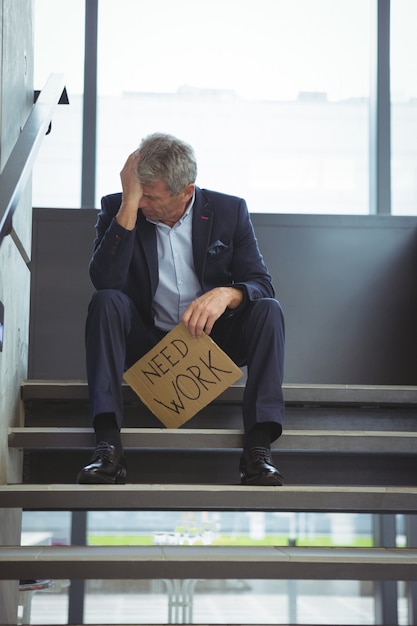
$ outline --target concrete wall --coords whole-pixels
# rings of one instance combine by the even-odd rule
[[[267,263],[273,276],[278,297],[281,301],[286,317],[286,382],[294,383],[382,385],[417,385],[416,353],[417,347],[417,218],[389,216],[257,215],[254,219],[255,229]]]
[[[417,385],[416,351],[417,347],[417,218],[385,216],[254,215],[253,220],[258,239],[286,316],[286,359],[285,382],[308,384]],[[92,249],[96,210],[34,209],[34,217],[32,302],[29,362],[30,378],[53,379],[85,379],[84,354],[84,324],[88,303],[93,291],[88,275],[88,264]]]
[[[19,425],[21,418],[20,383],[27,375],[30,286],[30,273],[11,238],[7,237],[0,248],[0,300],[4,306],[4,343],[0,358],[0,484],[21,481],[21,463],[20,454],[8,452],[7,439],[9,425]],[[0,0],[0,94],[0,170],[2,170],[26,121],[33,102],[33,39],[32,0]],[[29,188],[17,208],[13,226],[29,255],[31,248],[31,192]],[[2,545],[20,544],[21,510],[0,510],[0,541]],[[0,624],[16,623],[17,594],[18,586],[16,581],[0,582]]]

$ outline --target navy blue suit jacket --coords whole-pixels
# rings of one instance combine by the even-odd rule
[[[196,187],[196,195],[193,209],[192,242],[195,268],[203,293],[219,286],[237,286],[243,290],[244,298],[236,312],[250,301],[275,295],[270,276],[259,249],[245,201],[240,198]],[[153,325],[152,304],[158,281],[158,265],[156,231],[155,225],[148,221],[139,209],[136,228],[131,232],[118,225],[114,218],[121,205],[121,192],[103,197],[97,223],[94,250],[89,269],[92,282],[96,289],[115,289],[123,291],[131,298],[145,322]]]

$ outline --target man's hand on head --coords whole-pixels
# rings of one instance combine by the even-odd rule
[[[137,150],[129,155],[120,174],[122,189],[122,202],[119,210],[116,216],[116,221],[122,226],[128,230],[134,230],[136,223],[138,210],[143,193],[142,186],[137,176],[137,166],[140,159],[140,152]]]

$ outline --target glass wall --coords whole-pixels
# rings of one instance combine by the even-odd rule
[[[413,0],[391,0],[391,73],[392,135],[391,170],[392,182],[392,213],[398,215],[417,215],[417,42],[414,25],[417,21],[417,3]]]
[[[195,147],[199,164],[198,185],[245,197],[252,212],[307,213],[368,213],[368,116],[370,37],[370,3],[362,0],[294,0],[290,3],[283,0],[177,0],[121,0],[115,13],[113,0],[101,0],[99,4],[99,101],[97,197],[120,189],[119,172],[127,155],[135,149],[143,136],[156,131],[168,132],[187,140]],[[114,34],[123,32],[123,39]]]
[[[174,133],[194,144],[199,162],[198,185],[246,197],[251,212],[368,214],[369,210],[369,92],[372,24],[376,17],[373,0],[273,0],[177,0],[118,0],[99,0],[98,91],[98,121],[96,207],[102,195],[120,189],[119,173],[126,157],[147,133],[158,131]],[[84,63],[84,0],[35,0],[35,88],[41,89],[52,72],[64,73],[71,106],[56,107],[52,132],[44,141],[34,169],[33,190],[34,206],[78,208],[81,204],[81,163]],[[416,215],[417,209],[417,42],[412,28],[417,18],[417,3],[413,0],[391,0],[392,214]]]
[[[224,580],[90,580],[85,583],[84,624],[161,624],[165,623],[230,624],[375,624],[375,590],[373,581],[270,580],[228,579]],[[321,546],[366,548],[374,545],[372,516],[368,514],[330,513],[183,511],[97,511],[88,513],[87,540],[89,545],[108,545],[271,546]],[[62,512],[39,513],[25,512],[23,516],[23,543],[65,544],[70,542],[70,515]],[[68,607],[68,581],[57,581],[48,591],[40,591],[32,598],[31,623],[54,624],[67,623]],[[404,584],[398,583],[398,624],[409,624]],[[403,516],[398,515],[396,546],[405,547]]]
[[[84,40],[85,0],[36,0],[35,7],[34,51],[35,89],[41,90],[52,73],[63,74],[70,102],[69,106],[59,106],[55,108],[52,125],[52,132],[45,137],[33,169],[33,204],[39,207],[80,208],[81,185],[82,130],[84,59]]]
[[[373,1],[369,0],[257,0],[150,0],[100,0],[98,32],[98,121],[96,207],[102,195],[120,190],[119,173],[127,156],[149,132],[160,131],[176,134],[194,145],[199,163],[198,185],[246,197],[251,212],[367,214],[369,201],[369,114],[370,38]],[[80,207],[82,118],[84,0],[70,1],[36,0],[35,51],[36,82],[40,89],[50,72],[64,72],[71,105],[56,109],[52,134],[46,138],[34,174],[34,206]]]
[[[373,583],[356,581],[266,580],[229,579],[225,580],[165,580],[129,581],[101,580],[86,581],[84,623],[130,623],[159,624],[163,623],[312,624],[334,624],[336,614],[339,624],[374,624]],[[88,513],[88,545],[158,545],[271,546],[337,546],[366,547],[372,545],[372,516],[367,514],[329,514],[241,512],[152,511],[104,512],[97,511]],[[69,542],[67,514],[52,512],[46,524],[43,514],[24,513],[24,537],[48,543],[65,543]],[[65,623],[69,591],[61,581],[54,593],[37,593],[32,602],[31,623]]]

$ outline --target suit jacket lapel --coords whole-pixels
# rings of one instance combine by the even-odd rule
[[[210,239],[213,217],[213,213],[208,207],[208,201],[203,191],[196,186],[196,192],[195,201],[193,209],[193,252],[195,268],[198,277],[201,283],[207,254],[207,250]]]
[[[198,277],[201,283],[204,270],[204,268],[211,231],[213,218],[213,213],[208,207],[208,201],[203,191],[196,186],[196,195],[193,210],[192,241],[195,269]],[[156,229],[154,225],[146,220],[142,213],[139,213],[138,218],[137,237],[147,265],[146,269],[149,277],[152,296],[155,292],[158,284],[158,257],[157,252]]]
[[[152,296],[155,292],[158,284],[158,260],[156,234],[156,229],[155,225],[147,221],[141,212],[138,216],[138,225],[136,234],[143,252],[147,267],[146,268],[148,273]]]

